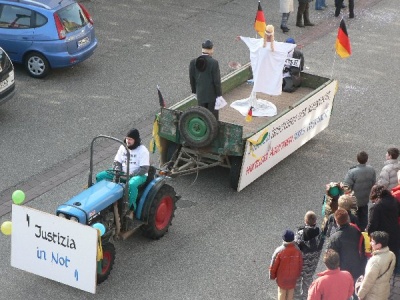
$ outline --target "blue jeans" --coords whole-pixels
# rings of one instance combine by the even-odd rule
[[[315,8],[316,10],[320,10],[326,7],[326,5],[325,0],[316,0],[315,3]]]
[[[147,177],[146,175],[138,175],[140,176],[135,176],[129,179],[129,207],[133,208],[134,212],[136,209],[136,200],[138,193],[138,187],[146,181]],[[108,171],[101,171],[103,172],[99,172],[96,176],[96,182],[98,182],[104,180],[112,181],[113,179],[113,175],[109,173],[106,172]]]

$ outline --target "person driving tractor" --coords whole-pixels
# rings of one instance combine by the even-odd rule
[[[125,138],[125,142],[129,150],[130,156],[130,162],[129,171],[130,175],[129,184],[129,206],[130,210],[128,215],[126,217],[131,220],[133,220],[133,213],[136,209],[136,200],[138,193],[138,187],[146,181],[150,164],[149,157],[149,151],[145,146],[141,144],[141,140],[139,132],[137,129],[133,128],[127,134]],[[125,147],[121,144],[114,159],[113,166],[113,170],[120,171],[126,174],[127,170],[127,152]],[[107,180],[112,181],[114,176],[114,175],[106,171],[101,171],[96,176],[96,181]]]

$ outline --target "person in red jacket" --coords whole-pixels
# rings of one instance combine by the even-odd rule
[[[278,287],[278,300],[294,300],[294,290],[297,280],[301,274],[303,262],[302,253],[299,249],[294,241],[294,232],[290,230],[286,230],[283,235],[283,244],[274,251],[269,269],[269,278],[272,280],[276,280]]]
[[[393,188],[391,190],[392,195],[395,197],[398,203],[399,207],[399,215],[400,213],[400,171],[398,171],[397,174],[398,182],[399,184]],[[400,225],[400,214],[398,218],[398,222]]]
[[[339,267],[340,262],[340,258],[338,253],[332,249],[328,249],[324,255],[323,261],[328,269],[316,275],[320,276],[311,284],[311,285],[308,291],[308,296],[307,300],[320,300],[324,299],[347,300],[353,295],[354,291],[354,281],[352,275],[347,271],[341,271]]]

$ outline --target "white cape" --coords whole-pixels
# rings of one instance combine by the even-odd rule
[[[270,95],[280,95],[282,92],[282,74],[286,58],[288,57],[288,53],[296,47],[296,44],[278,42],[274,41],[274,51],[271,51],[271,43],[267,42],[265,49],[263,45],[264,40],[262,38],[258,39],[240,36],[241,40],[247,45],[250,51],[250,58],[254,81],[253,92],[261,92]]]
[[[248,98],[234,101],[230,106],[240,112],[243,116],[247,115],[251,106],[253,107],[252,112],[252,116],[257,117],[267,116],[269,117],[274,116],[277,114],[277,110],[276,106],[272,103],[266,100],[256,99],[255,93],[252,93],[250,97]]]

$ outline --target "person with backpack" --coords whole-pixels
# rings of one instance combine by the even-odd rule
[[[313,280],[313,276],[317,267],[324,242],[324,238],[321,230],[317,225],[317,216],[313,211],[309,211],[305,214],[304,221],[304,225],[299,227],[295,235],[295,241],[302,253],[303,257],[303,265],[301,274],[296,283],[295,292],[295,300],[306,300],[307,298],[308,290]]]

